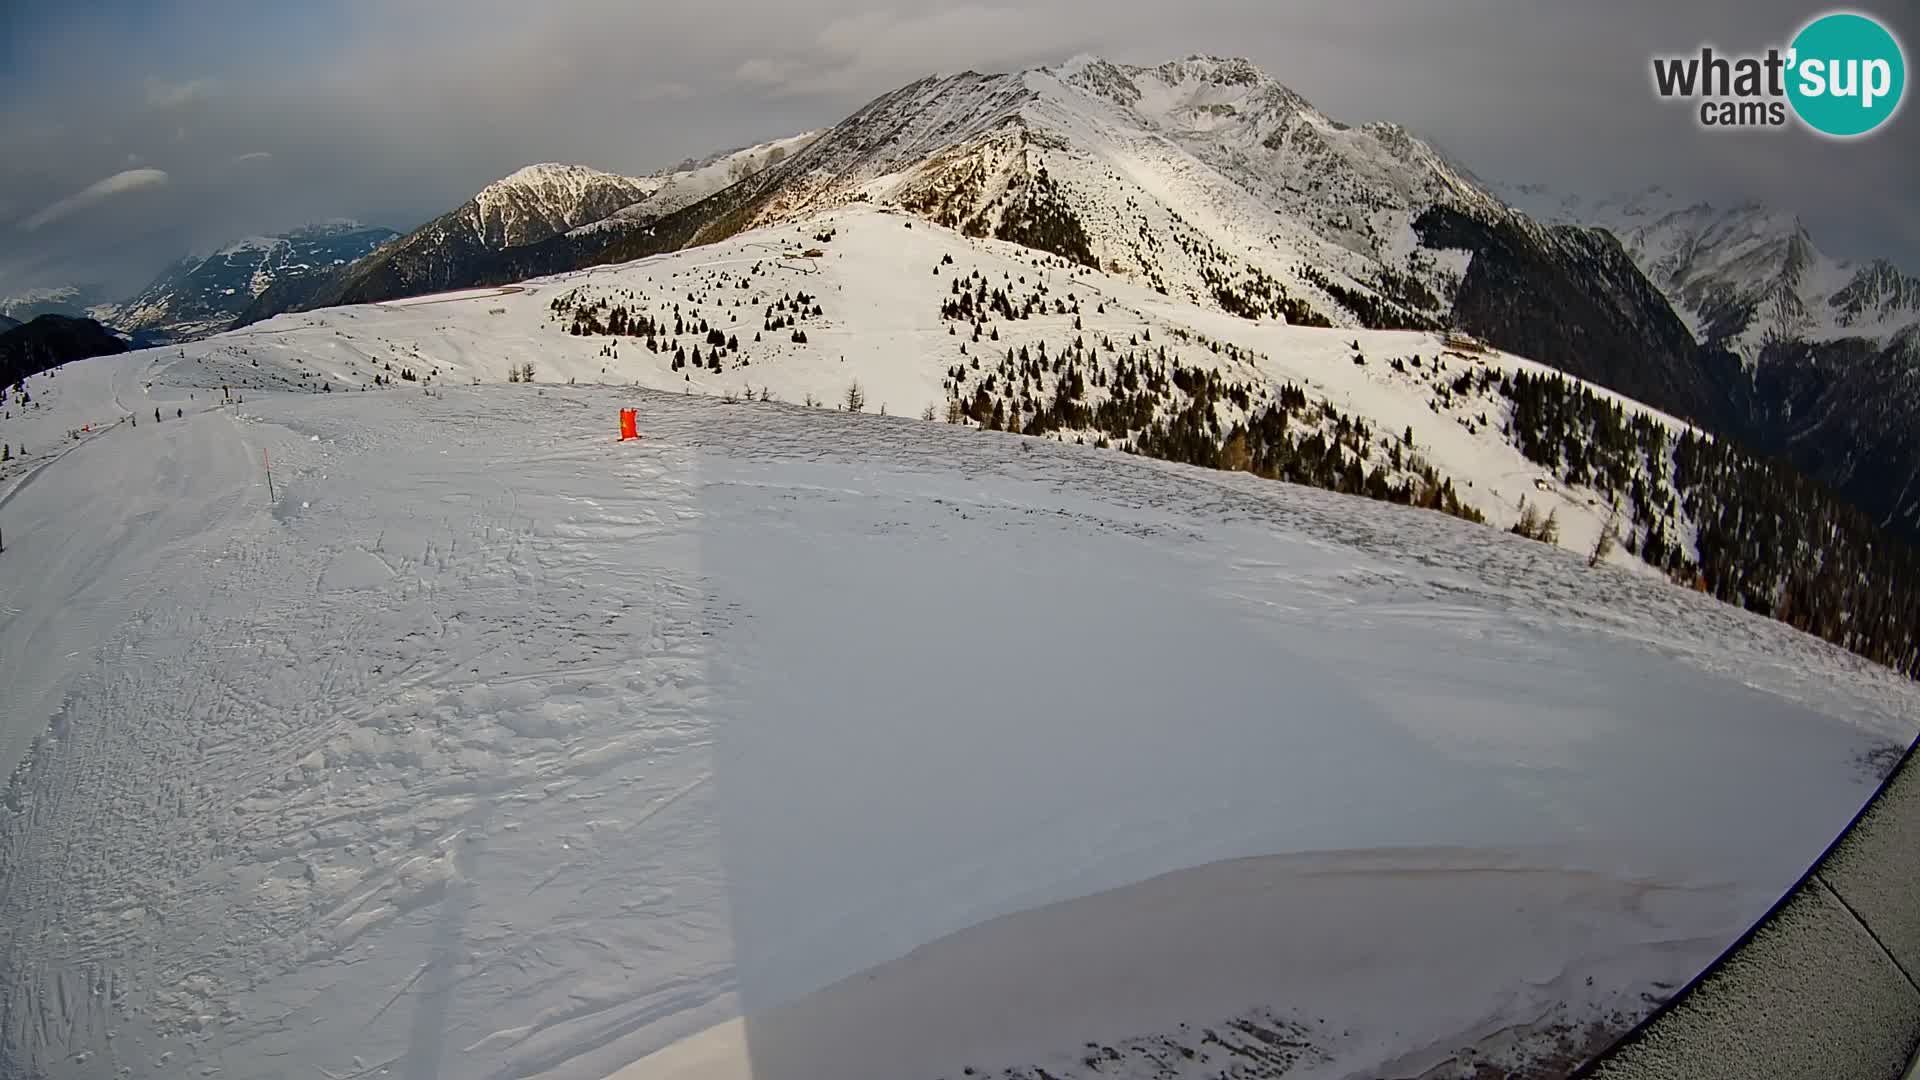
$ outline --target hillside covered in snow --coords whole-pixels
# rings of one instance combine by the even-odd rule
[[[1336,122],[1248,63],[1205,56],[1140,68],[1085,57],[1029,72],[929,77],[882,96],[833,127],[631,178],[563,164],[524,168],[423,228],[335,271],[263,288],[232,332],[57,366],[0,389],[0,1076],[451,1076],[719,1080],[798,1076],[1122,1080],[1563,1074],[1666,999],[1790,888],[1920,730],[1920,564],[1856,506],[1726,435],[1767,401],[1819,399],[1825,383],[1770,397],[1792,366],[1717,350],[1639,247],[1593,224],[1533,221],[1396,125]],[[620,410],[637,409],[640,439],[615,440]]]
[[[1424,494],[1416,454],[1490,515],[1519,493],[1553,501],[1570,530],[1594,511],[1497,441],[1498,402],[1464,388],[1436,413],[1433,378],[1533,370],[1501,354],[1452,355],[1431,335],[1351,332],[1268,326],[1242,344],[1218,335],[1243,323],[1004,245],[866,208],[664,259],[479,294],[293,316],[200,343],[83,361],[33,378],[0,427],[30,458],[0,471],[0,763],[13,775],[0,814],[0,1072],[51,1077],[357,1075],[736,1077],[777,1075],[1090,1077],[1434,1075],[1574,1060],[1672,992],[1786,889],[1868,794],[1885,751],[1916,733],[1917,683],[1730,604],[1454,516],[1095,446],[1110,419],[1025,437],[1033,402],[1151,412],[1163,427],[1209,394],[1224,429],[1273,401],[1291,429]],[[942,309],[988,280],[982,339]],[[639,409],[643,439],[614,441],[618,408]],[[985,389],[989,422],[964,420]]]
[[[285,316],[181,350],[207,380],[236,386],[349,392],[515,379],[531,363],[535,382],[600,382],[843,407],[856,383],[863,408],[1129,451],[1429,507],[1545,538],[1582,553],[1704,589],[1728,602],[1782,618],[1904,671],[1920,670],[1916,629],[1903,614],[1920,591],[1914,567],[1861,516],[1799,477],[1751,457],[1667,414],[1456,334],[1304,327],[1173,299],[1139,278],[1100,272],[1047,252],[931,225],[915,215],[857,202],[789,225],[771,226],[643,262],[595,268],[513,286]]]

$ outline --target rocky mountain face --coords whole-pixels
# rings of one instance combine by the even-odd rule
[[[137,295],[103,313],[114,327],[158,341],[191,339],[224,329],[260,296],[275,288],[290,291],[346,267],[398,236],[393,230],[350,222],[310,225],[281,235],[246,238],[205,257],[190,256],[173,263]]]
[[[0,385],[11,386],[24,379],[69,362],[97,356],[127,352],[131,346],[94,320],[53,314],[44,314],[0,333]]]
[[[1836,259],[1822,252],[1797,217],[1752,201],[1727,208],[1683,199],[1659,187],[1595,200],[1559,195],[1537,184],[1500,189],[1519,208],[1548,222],[1597,226],[1612,231],[1650,279],[1671,299],[1703,343],[1733,351],[1751,367],[1771,343],[1831,340],[1856,337],[1884,340],[1920,322],[1920,281],[1882,258],[1858,264]]]
[[[1354,128],[1331,120],[1245,61],[1198,57],[1145,69],[1083,57],[1056,68],[998,75],[971,73],[921,80],[874,100],[783,164],[612,244],[598,257],[615,260],[700,242],[857,200],[893,205],[969,233],[1010,239],[1147,282],[1168,295],[1253,315],[1338,325],[1438,326],[1457,280],[1458,259],[1421,247],[1410,227],[1414,216],[1436,204],[1497,216],[1503,209],[1401,129],[1388,124]],[[544,261],[557,266],[578,252]]]

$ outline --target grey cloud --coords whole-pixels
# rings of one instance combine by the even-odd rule
[[[487,182],[533,160],[569,160],[617,171],[644,172],[711,151],[831,124],[876,95],[931,72],[1013,70],[1087,51],[1144,64],[1197,52],[1244,55],[1343,121],[1396,120],[1431,138],[1489,180],[1535,180],[1590,194],[1657,183],[1719,201],[1757,197],[1802,215],[1822,245],[1840,254],[1892,256],[1920,271],[1920,225],[1908,164],[1920,158],[1920,112],[1908,109],[1889,133],[1857,144],[1833,144],[1798,133],[1733,136],[1701,132],[1685,109],[1664,107],[1648,92],[1648,57],[1713,41],[1734,49],[1778,43],[1807,17],[1803,0],[1427,0],[1300,0],[1254,5],[1241,0],[976,0],[956,6],[929,0],[707,1],[694,7],[595,0],[552,6],[513,0],[346,0],[325,50],[287,51],[285,41],[226,40],[209,19],[206,50],[186,60],[192,79],[136,70],[122,81],[79,70],[0,103],[0,202],[42,207],[126,165],[129,149],[172,176],[161,214],[133,221],[103,212],[75,216],[31,234],[34,251],[0,250],[0,290],[54,282],[21,278],[57,273],[136,286],[183,250],[342,215],[405,229],[455,205]],[[1912,17],[1883,3],[1877,13],[1898,22]]]

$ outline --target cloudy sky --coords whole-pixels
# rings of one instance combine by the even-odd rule
[[[1844,256],[1885,255],[1920,273],[1919,114],[1910,107],[1878,136],[1849,144],[1801,133],[1707,134],[1686,108],[1657,103],[1649,90],[1649,56],[1694,50],[1703,42],[1742,51],[1779,43],[1822,6],[1771,0],[1032,0],[1010,3],[939,0],[706,0],[696,5],[628,0],[311,0],[286,4],[233,0],[3,0],[0,16],[0,294],[79,280],[128,293],[179,254],[314,220],[346,216],[405,229],[459,203],[483,184],[530,161],[568,160],[616,171],[651,171],[694,155],[833,123],[876,94],[932,71],[1006,70],[1058,61],[1082,51],[1142,64],[1194,53],[1246,56],[1338,119],[1405,122],[1489,179],[1538,181],[1590,195],[1656,183],[1713,200],[1758,198],[1799,214],[1825,249]],[[1855,5],[1890,22],[1912,50],[1920,29],[1909,0]]]

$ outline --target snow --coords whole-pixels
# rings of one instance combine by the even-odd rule
[[[408,366],[450,383],[503,381],[509,368],[532,362],[542,382],[607,382],[718,395],[770,389],[780,400],[838,402],[851,382],[859,381],[873,408],[914,416],[930,405],[944,417],[947,369],[1028,345],[1107,337],[1120,344],[1143,330],[1186,363],[1223,369],[1262,383],[1290,382],[1393,435],[1413,426],[1416,450],[1456,483],[1461,498],[1502,528],[1520,519],[1520,499],[1542,503],[1538,480],[1552,487],[1564,546],[1586,553],[1605,524],[1606,509],[1594,491],[1563,485],[1551,472],[1525,459],[1499,432],[1506,406],[1497,398],[1460,397],[1449,410],[1434,406],[1434,385],[1479,366],[1547,374],[1548,368],[1497,351],[1452,357],[1441,339],[1427,333],[1295,327],[1271,320],[1250,321],[1160,296],[1142,283],[1079,268],[1036,267],[1036,253],[1005,243],[964,236],[869,206],[853,206],[715,244],[629,265],[598,267],[502,289],[463,290],[362,307],[292,314],[185,347],[212,381],[252,382],[270,373],[292,386],[301,370],[338,388],[354,388]],[[609,337],[567,335],[549,305],[574,290],[651,311],[671,324],[673,305],[695,310],[741,342],[750,365],[721,372],[670,370],[671,348],[655,355],[631,337],[616,343],[617,358],[600,355]],[[1074,291],[1082,300],[1083,331],[1073,331],[1071,315],[999,322],[1000,340],[969,343],[966,335],[949,336],[937,313],[955,277],[977,270],[996,284],[1045,277],[1056,297]],[[819,296],[826,317],[806,323],[807,345],[790,344],[783,330],[754,343],[767,302],[800,290]],[[1172,333],[1194,331],[1259,353],[1252,366],[1238,365]],[[1598,387],[1594,391],[1683,432],[1685,424]],[[1427,367],[1402,375],[1387,368],[1388,359],[1422,357]],[[1637,558],[1619,549],[1609,558],[1620,566],[1651,573]],[[747,291],[735,287],[757,262],[764,268]],[[1370,364],[1354,366],[1349,343],[1358,340]],[[820,259],[783,257],[810,248],[822,249]],[[1444,379],[1433,372],[1436,358],[1449,363]],[[689,347],[701,339],[690,332],[679,339]]]
[[[472,234],[473,240],[493,250],[538,241],[604,217],[659,190],[660,179],[623,176],[580,165],[548,162],[528,165],[483,188],[463,206],[408,236],[401,245],[421,239],[428,243],[437,242],[447,220]]]
[[[1869,793],[1863,753],[1914,736],[1920,689],[1817,640],[1695,594],[1437,514],[1054,442],[794,404],[809,386],[830,399],[854,374],[903,413],[933,393],[957,343],[929,320],[936,256],[1111,291],[1114,326],[1206,322],[1124,283],[1069,281],[1006,248],[876,212],[846,211],[826,252],[745,289],[817,291],[826,311],[809,346],[760,351],[748,369],[681,382],[646,352],[594,387],[604,343],[547,326],[548,303],[571,287],[695,290],[788,248],[828,221],[482,298],[296,315],[192,345],[98,359],[29,381],[48,425],[163,406],[168,416],[86,437],[3,497],[0,712],[9,749],[37,740],[0,816],[0,1057],[29,1076],[377,1075],[652,1076],[947,1074],[997,1063],[1083,1076],[1084,1045],[1181,1044],[1244,1016],[1299,1036],[1305,1077],[1406,1073],[1502,1031],[1639,1014],[1736,935],[1793,881]],[[1246,324],[1328,392],[1395,400],[1391,382],[1337,381],[1314,360],[1329,335]],[[324,367],[335,393],[246,389],[242,406],[212,406],[206,386],[295,369]],[[377,355],[444,372],[429,389],[351,392]],[[727,403],[708,395],[770,379],[785,401]],[[493,385],[508,361],[536,361],[537,385]],[[613,441],[621,406],[639,407],[644,439]],[[1369,352],[1417,344],[1407,335],[1362,340]]]
[[[1220,862],[982,924],[781,1008],[714,1027],[641,1060],[614,1079],[915,1075],[930,1062],[967,1062],[977,1073],[1038,1066],[1055,1076],[1083,1076],[1087,1046],[1125,1045],[1133,1075],[1217,1077],[1238,1033],[1221,1020],[1248,1014],[1281,983],[1313,1008],[1289,1024],[1299,1060],[1289,1077],[1342,1076],[1364,1061],[1385,1075],[1414,1075],[1443,1062],[1465,1041],[1483,1041],[1528,1014],[1549,1017],[1604,1008],[1609,994],[1585,987],[1588,972],[1620,972],[1594,980],[1609,986],[1646,978],[1678,984],[1703,964],[1708,943],[1686,937],[1685,925],[1725,918],[1733,901],[1724,889],[1676,887],[1543,864],[1502,853],[1461,849],[1405,849],[1279,856]],[[1365,926],[1371,956],[1356,956],[1353,934]],[[1128,1038],[1149,1031],[1168,1033],[1139,1045]],[[1200,1033],[1217,1028],[1227,1039],[1203,1043]],[[1083,1037],[1065,1046],[1057,1033],[1063,1027]]]
[[[0,298],[0,314],[22,322],[30,321],[36,314],[49,313],[76,315],[85,313],[96,300],[94,288],[69,284],[56,286],[31,288]]]
[[[821,133],[815,130],[720,154],[700,163],[683,163],[692,166],[658,172],[651,179],[658,181],[658,188],[639,201],[622,208],[606,218],[577,227],[569,233],[578,236],[613,228],[636,219],[650,219],[672,213],[705,198],[746,177],[764,170],[803,148]]]
[[[224,256],[247,253],[270,253],[286,245],[288,241],[286,237],[278,236],[251,236],[233,242],[216,251],[215,256]]]

